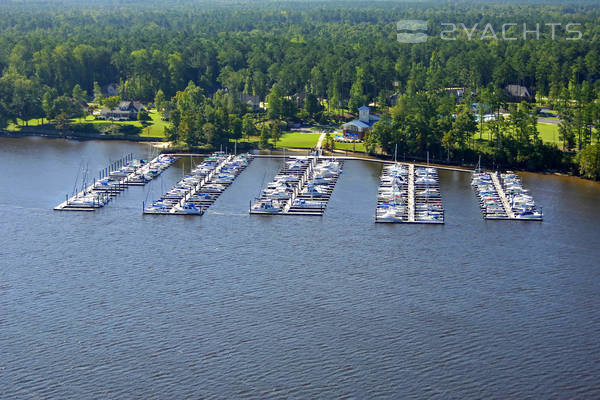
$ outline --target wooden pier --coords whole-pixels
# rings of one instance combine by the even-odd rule
[[[235,156],[222,153],[215,153],[192,171],[192,174],[184,178],[158,200],[147,206],[143,203],[143,214],[172,215],[202,215],[233,182],[238,175],[242,172],[252,160],[252,156],[246,155]]]
[[[250,214],[301,215],[308,216],[319,216],[323,215],[343,167],[343,161],[315,156],[309,157],[291,157],[284,165],[275,177],[274,181],[270,183],[255,202],[250,204]]]
[[[112,163],[98,174],[98,179],[94,178],[91,185],[85,184],[86,177],[82,178],[82,189],[77,193],[70,197],[67,194],[64,201],[53,209],[57,211],[94,211],[105,206],[113,198],[122,192],[130,186],[142,186],[159,175],[175,161],[175,158],[165,155],[159,155],[151,161],[145,163],[140,160],[134,160],[133,154],[129,154],[119,160]]]

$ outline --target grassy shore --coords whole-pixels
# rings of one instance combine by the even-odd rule
[[[122,126],[133,126],[140,129],[140,137],[152,137],[163,138],[165,137],[164,130],[168,123],[168,122],[162,120],[159,114],[154,111],[149,111],[150,121],[114,121],[96,120],[94,116],[89,115],[84,118],[70,120],[74,128],[83,126],[84,125],[92,125],[96,131],[101,131],[105,128],[115,125]],[[25,129],[28,127],[34,128],[42,125],[42,122],[48,122],[41,119],[33,119],[28,121],[26,126],[25,121],[19,120],[17,125],[11,123],[6,129],[10,131],[17,131]]]

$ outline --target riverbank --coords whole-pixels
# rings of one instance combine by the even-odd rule
[[[187,149],[171,146],[170,142],[166,142],[160,137],[100,134],[91,132],[53,132],[45,130],[30,129],[17,131],[0,130],[0,137],[16,138],[34,136],[49,138],[75,140],[101,140],[118,141],[141,142],[150,144],[162,153],[196,154],[201,153],[209,153],[215,149]],[[548,175],[570,176],[584,178],[572,171],[566,170],[532,170],[514,167],[507,167],[481,164],[483,168],[488,170],[507,169],[518,171],[538,173]],[[336,149],[331,152],[325,152],[328,154],[349,157],[371,161],[390,162],[394,157],[383,155],[370,155],[363,153]],[[465,163],[435,159],[431,158],[428,164],[439,168],[443,167],[454,170],[471,170],[475,168],[477,162]],[[237,152],[250,152],[261,151],[247,142],[237,142]],[[427,164],[427,159],[422,157],[404,156],[397,161],[421,164]],[[310,152],[311,149],[303,148],[287,147],[285,148],[275,148],[265,151],[276,152],[288,151],[293,152]],[[233,143],[231,148],[227,148],[228,152],[234,149]]]
[[[0,130],[0,136],[17,138],[22,137],[36,136],[50,138],[81,140],[124,140],[134,142],[155,142],[159,144],[162,143],[163,138],[159,137],[145,136],[119,135],[109,135],[101,133],[91,132],[82,132],[66,131],[64,132],[32,129],[30,130],[22,130],[16,131],[4,130]]]

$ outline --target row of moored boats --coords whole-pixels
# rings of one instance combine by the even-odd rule
[[[99,179],[94,179],[89,187],[84,178],[82,184],[82,189],[77,193],[55,208],[55,210],[84,210],[88,211],[103,207],[115,196],[123,191],[129,186],[139,186],[144,185],[159,175],[175,162],[175,158],[167,155],[160,155],[149,162],[143,159],[135,159],[131,156],[119,161],[101,172]]]
[[[528,190],[524,188],[520,179],[517,175],[510,171],[499,176],[497,172],[491,173],[478,170],[474,172],[471,183],[478,196],[484,219],[508,219],[531,220],[543,220],[543,214],[540,208],[539,210]]]
[[[260,195],[251,205],[250,214],[285,214],[308,215],[322,215],[342,170],[342,162],[331,159],[315,157],[294,157],[284,162],[283,167],[269,184],[262,191]]]
[[[250,155],[244,154],[235,156],[226,154],[222,152],[217,152],[206,158],[192,169],[190,173],[182,179],[159,199],[144,207],[144,214],[189,215],[202,215],[209,206],[213,204],[220,195],[247,166],[252,159]]]
[[[444,211],[442,205],[437,172],[434,168],[426,167],[416,167],[405,164],[395,163],[384,166],[378,191],[378,201],[376,213],[376,222],[410,223],[444,223]]]

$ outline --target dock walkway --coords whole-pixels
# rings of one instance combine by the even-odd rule
[[[495,172],[491,174],[490,173],[492,182],[500,199],[506,214],[509,219],[515,219],[515,215],[510,205],[502,186],[499,181],[498,174],[499,173]]]
[[[414,173],[414,164],[409,164],[408,181],[408,223],[415,223],[415,196]]]
[[[149,162],[145,162],[133,159],[133,154],[129,154],[99,172],[98,179],[94,178],[91,185],[82,184],[83,189],[69,198],[67,194],[65,201],[54,208],[57,211],[94,211],[105,206],[113,198],[122,192],[130,186],[142,186],[158,176],[165,170],[173,164],[176,159],[173,157],[165,155],[160,155]]]
[[[312,156],[308,157],[290,157],[289,161],[284,161],[284,165],[272,182],[268,184],[255,201],[250,203],[250,214],[304,215],[309,216],[319,216],[323,215],[336,183],[342,170],[343,162],[321,157]]]
[[[518,176],[510,171],[505,174],[498,175],[498,172],[490,173],[478,171],[473,173],[472,184],[479,198],[481,208],[484,220],[509,220],[532,221],[543,221],[543,214],[541,209],[538,210],[533,199],[528,192],[523,186]]]
[[[191,174],[185,177],[159,199],[147,206],[143,203],[143,214],[172,215],[202,215],[233,182],[238,175],[244,170],[253,158],[247,155],[234,156],[221,153],[215,153],[194,169]]]
[[[417,167],[413,164],[397,163],[384,166],[378,193],[378,203],[375,222],[391,223],[440,224],[444,224],[444,210],[442,204],[437,169],[430,167]]]

